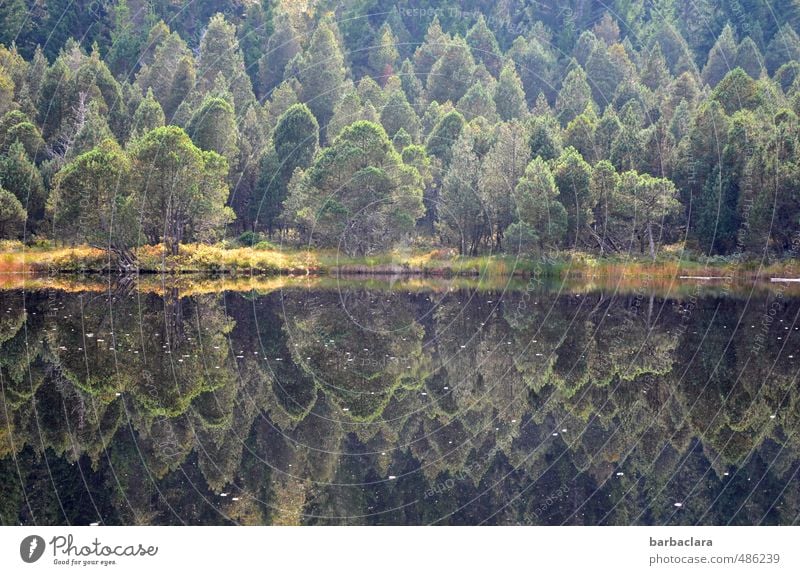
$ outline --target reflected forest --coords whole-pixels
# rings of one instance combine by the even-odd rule
[[[4,487],[0,515],[5,524],[569,524],[792,524],[800,513],[797,368],[800,301],[774,293],[749,298],[696,291],[676,298],[645,290],[627,293],[533,289],[518,291],[359,285],[339,287],[181,296],[177,291],[2,291],[0,481]]]

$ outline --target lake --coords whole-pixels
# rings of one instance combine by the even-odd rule
[[[797,524],[800,511],[799,369],[800,365],[800,297],[786,285],[724,285],[674,279],[651,281],[490,282],[420,278],[342,279],[275,278],[231,280],[153,277],[137,282],[103,278],[6,278],[0,285],[0,485],[1,524],[355,524],[720,525]]]

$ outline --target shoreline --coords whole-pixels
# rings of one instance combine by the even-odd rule
[[[784,260],[761,266],[755,260],[732,265],[711,258],[706,262],[680,258],[674,254],[663,255],[654,261],[645,256],[617,257],[600,257],[580,252],[566,252],[557,258],[539,258],[505,255],[457,256],[442,250],[392,252],[360,257],[344,256],[332,250],[293,250],[287,249],[213,246],[190,244],[181,246],[177,256],[165,256],[162,246],[146,246],[135,249],[138,267],[124,269],[116,263],[116,255],[110,251],[86,246],[62,248],[20,247],[0,251],[0,274],[66,274],[124,277],[128,276],[165,275],[173,276],[196,275],[228,277],[249,276],[323,276],[453,278],[505,277],[519,279],[539,278],[556,279],[591,279],[604,277],[673,278],[682,282],[719,282],[756,280],[774,283],[800,281],[800,260]]]

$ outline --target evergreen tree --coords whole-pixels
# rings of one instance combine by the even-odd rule
[[[276,228],[281,225],[279,217],[283,209],[283,203],[287,197],[290,180],[296,169],[304,169],[311,165],[319,144],[319,125],[308,107],[303,104],[294,104],[279,119],[273,134],[273,147],[264,154],[261,161],[259,178],[256,191],[258,200],[253,206],[255,211],[254,218],[257,226],[266,228],[271,237]]]
[[[43,219],[46,196],[46,191],[41,174],[28,156],[23,146],[19,141],[15,141],[9,148],[6,156],[0,156],[0,186],[8,192],[12,193],[19,201],[30,220],[28,226],[28,231],[36,231],[39,223]]]
[[[458,102],[472,84],[475,65],[469,47],[461,37],[457,37],[446,46],[442,54],[431,69],[427,81],[427,95],[429,99],[441,102],[450,101],[454,103]]]
[[[188,135],[179,127],[168,126],[155,129],[136,141],[131,151],[132,173],[132,208],[141,226],[140,231],[141,240],[154,244],[163,242],[171,255],[177,254],[180,243],[184,241],[206,241],[219,238],[224,231],[224,227],[233,220],[234,214],[226,204],[229,192],[226,180],[228,169],[225,159],[214,151],[202,151],[194,145]]]
[[[753,79],[759,79],[764,70],[763,59],[761,54],[756,44],[750,37],[746,37],[740,43],[737,49],[735,66],[741,68]]]
[[[378,33],[376,40],[376,44],[370,51],[368,59],[371,75],[375,78],[379,80],[381,84],[385,84],[386,80],[395,73],[399,57],[399,53],[396,46],[397,40],[388,24],[384,23]]]
[[[53,192],[47,201],[47,210],[55,232],[62,240],[74,245],[86,243],[95,246],[108,247],[122,251],[134,240],[133,225],[126,204],[129,192],[130,163],[125,153],[113,140],[105,140],[97,148],[81,154],[59,171],[55,178]]]
[[[494,34],[487,25],[483,14],[480,14],[475,24],[471,27],[466,36],[466,41],[471,50],[473,59],[477,63],[483,63],[494,77],[497,77],[502,67],[502,55]]]
[[[429,75],[434,65],[444,53],[445,49],[452,41],[451,37],[443,31],[439,21],[438,16],[434,17],[428,28],[423,42],[416,50],[414,54],[414,67],[418,76],[423,83],[427,84]]]
[[[413,231],[416,222],[424,213],[421,178],[416,169],[404,164],[381,127],[371,122],[361,121],[348,126],[337,138],[332,145],[321,152],[299,181],[293,177],[285,207],[285,217],[299,229],[305,241],[324,246],[338,246],[346,253],[353,255],[364,255],[387,249]]]
[[[218,77],[224,78],[226,88],[233,95],[236,114],[243,114],[247,107],[255,100],[249,77],[246,72],[244,59],[239,47],[234,26],[226,21],[225,17],[218,13],[209,20],[208,26],[201,40],[198,64],[197,82],[200,92],[205,94],[214,90]]]
[[[713,88],[717,85],[728,72],[734,68],[736,60],[737,48],[732,28],[729,23],[725,27],[709,53],[707,61],[702,73],[703,81]]]
[[[585,110],[592,100],[591,91],[588,83],[586,74],[580,66],[574,66],[565,78],[557,97],[555,111],[560,122],[564,127],[577,116]]]
[[[154,97],[152,90],[148,89],[147,93],[138,106],[133,116],[131,124],[131,140],[135,139],[154,129],[165,125],[165,115],[161,107]]]
[[[213,151],[227,159],[230,168],[236,168],[239,150],[238,145],[239,135],[233,108],[230,102],[219,96],[206,96],[201,104],[194,113],[187,127],[187,132],[196,146],[202,150]]]
[[[444,166],[448,165],[452,156],[452,147],[456,141],[460,136],[465,124],[463,116],[458,111],[452,111],[441,118],[432,131],[426,143],[426,150],[428,155],[438,158]]]
[[[456,106],[458,110],[464,117],[467,122],[471,121],[475,118],[482,117],[492,123],[496,122],[497,116],[494,100],[481,83],[476,83],[470,87],[464,95],[458,102]]]
[[[562,244],[567,227],[567,214],[565,208],[558,200],[559,193],[553,176],[546,162],[540,157],[535,157],[527,166],[515,189],[514,194],[517,220],[507,228],[506,234],[508,249],[513,252],[518,248],[524,250],[535,247],[539,252],[555,249]]]
[[[400,129],[404,129],[414,141],[418,141],[421,127],[419,119],[411,106],[407,100],[403,91],[399,89],[392,92],[389,96],[386,104],[381,111],[380,120],[389,137],[393,138]]]
[[[766,63],[769,74],[773,74],[782,65],[790,61],[800,61],[800,38],[793,28],[789,25],[785,23],[780,29],[776,35],[772,38],[766,51]]]
[[[528,111],[524,92],[521,81],[516,72],[513,62],[507,62],[500,74],[494,93],[494,99],[495,107],[501,120],[506,121],[523,119],[527,114]]]
[[[266,48],[258,61],[258,69],[257,82],[255,82],[257,96],[261,99],[271,94],[274,89],[284,80],[284,71],[288,63],[300,53],[301,49],[297,33],[290,17],[283,9],[277,9],[274,15],[274,32],[268,38]]]
[[[520,122],[500,125],[495,143],[484,158],[479,179],[479,191],[489,219],[489,223],[495,250],[503,250],[503,236],[507,227],[513,222],[516,209],[514,198],[514,191],[528,164],[530,151],[526,131]]]
[[[489,224],[488,215],[479,192],[480,162],[473,148],[474,140],[469,130],[465,130],[453,145],[452,159],[443,181],[439,200],[437,229],[447,242],[458,247],[460,255],[477,255],[480,243],[488,230]]]
[[[567,215],[566,241],[568,245],[577,247],[586,234],[586,228],[593,223],[593,212],[595,205],[595,199],[590,185],[592,172],[591,168],[574,148],[567,148],[555,162],[553,172],[559,193],[558,200],[566,209]]]
[[[341,94],[341,88],[345,78],[344,60],[334,28],[335,24],[326,18],[320,24],[314,32],[308,49],[304,57],[299,79],[302,86],[302,101],[307,104],[321,127],[324,141],[325,129],[333,114],[334,108]]]
[[[0,187],[0,239],[21,239],[25,227],[25,223],[27,219],[27,213],[24,208],[15,195]]]

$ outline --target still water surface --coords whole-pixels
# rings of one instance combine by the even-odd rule
[[[800,511],[800,385],[800,300],[781,286],[742,286],[734,291],[691,284],[649,285],[530,284],[490,286],[461,281],[289,281],[248,286],[195,282],[189,287],[154,281],[146,286],[60,281],[58,285],[16,285],[0,291],[0,524],[541,524],[545,525],[714,524],[797,524]]]

